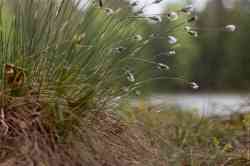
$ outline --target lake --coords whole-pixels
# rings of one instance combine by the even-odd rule
[[[175,105],[185,109],[194,109],[198,111],[200,113],[205,115],[218,114],[227,114],[231,112],[235,112],[238,111],[242,112],[246,111],[250,111],[250,100],[249,95],[245,94],[174,94],[176,95],[170,94],[172,95],[154,95],[149,98],[149,101],[154,105]]]

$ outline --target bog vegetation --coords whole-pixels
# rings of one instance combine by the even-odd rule
[[[0,66],[1,70],[0,117],[0,159],[1,165],[47,165],[159,165],[195,162],[199,163],[227,161],[232,159],[224,155],[224,146],[232,146],[231,142],[220,142],[222,132],[213,126],[211,128],[211,135],[200,128],[210,127],[209,120],[200,121],[198,116],[192,114],[176,113],[169,112],[169,123],[155,126],[151,124],[159,118],[157,114],[146,113],[148,109],[143,109],[146,114],[140,114],[124,111],[128,108],[122,104],[127,96],[140,94],[139,90],[144,84],[153,80],[166,79],[175,79],[194,89],[200,88],[195,82],[184,80],[180,78],[163,77],[145,78],[145,67],[165,72],[171,69],[166,63],[156,61],[151,57],[144,56],[147,48],[155,38],[163,38],[154,33],[146,34],[143,28],[144,21],[161,22],[162,18],[158,16],[142,16],[143,9],[132,14],[122,9],[114,9],[103,7],[102,1],[88,1],[83,5],[81,1],[63,0],[59,1],[45,0],[2,0],[0,6]],[[173,28],[191,24],[197,18],[191,14],[192,6],[188,6],[175,12],[168,13],[165,19],[176,20],[180,12],[186,21]],[[209,157],[193,159],[186,154],[187,149],[191,155],[190,146],[195,150],[199,147],[208,147],[213,150],[205,149],[203,153]],[[172,48],[179,42],[173,35],[167,35],[166,40],[173,54]],[[174,127],[161,136],[155,133],[164,131],[166,124]],[[187,27],[183,30],[192,36],[196,37],[198,33]],[[189,118],[181,119],[186,116],[192,118],[198,122],[196,128]],[[195,139],[192,135],[196,134],[196,130],[202,131]],[[241,155],[242,162],[247,162],[247,157]],[[166,137],[170,142],[166,142],[160,137]],[[174,137],[167,134],[172,132],[176,133]],[[247,129],[245,124],[240,134]],[[228,25],[227,29],[232,30],[232,25]],[[197,147],[191,143],[197,142]],[[152,3],[159,3],[162,1],[156,1]],[[219,155],[224,156],[218,160]],[[180,120],[184,124],[178,124]],[[157,118],[152,120],[146,118]],[[186,156],[185,161],[182,155]],[[213,134],[218,132],[218,136]]]

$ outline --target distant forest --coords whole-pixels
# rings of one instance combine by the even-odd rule
[[[223,6],[222,0],[211,0],[204,11],[197,13],[199,20],[192,26],[196,28],[199,34],[198,38],[192,38],[184,37],[180,31],[174,31],[173,34],[180,37],[180,39],[182,46],[176,50],[177,54],[171,57],[160,57],[163,58],[167,58],[167,61],[172,68],[171,72],[158,75],[178,76],[190,80],[196,81],[201,86],[200,91],[209,91],[230,92],[241,91],[248,92],[250,89],[250,15],[250,2],[247,0],[236,1],[235,6],[229,9]],[[162,81],[162,80],[155,83],[156,90],[168,90],[179,91],[188,90],[180,82],[168,80]],[[232,24],[237,27],[237,31],[233,33],[229,33],[222,29],[227,24]],[[154,49],[158,52],[164,52],[164,42],[158,41],[155,45]],[[170,23],[163,24],[158,27],[160,31],[168,27]]]

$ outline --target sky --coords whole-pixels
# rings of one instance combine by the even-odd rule
[[[186,2],[183,0],[163,0],[162,2],[156,5],[152,5],[144,10],[147,15],[153,14],[157,13],[157,14],[162,12],[167,6],[168,5],[172,3],[181,2]],[[192,0],[192,3],[196,11],[201,11],[206,8],[207,3],[211,0]],[[234,5],[237,0],[222,0],[223,4],[225,8],[229,8],[229,9],[234,7]],[[139,2],[142,7],[143,5],[151,2],[155,0],[128,0],[132,2],[137,1]]]
[[[144,13],[147,15],[153,14],[157,14],[161,13],[165,8],[166,10],[167,5],[179,2],[179,3],[182,2],[182,3],[186,0],[164,0],[160,3],[155,5],[151,5],[148,7],[144,9]],[[194,6],[197,11],[202,11],[202,9],[204,9],[206,5],[208,0],[192,0]],[[151,4],[149,3],[155,1],[153,0],[128,0],[126,1],[135,2],[135,1],[139,2],[139,6],[144,6],[146,4]],[[86,2],[87,0],[81,0],[82,2],[82,7]],[[226,1],[236,1],[234,0],[223,0]],[[105,3],[105,0],[104,1]]]
[[[144,9],[144,13],[145,11],[146,15],[155,14],[161,13],[165,8],[166,10],[167,5],[172,4],[178,2],[184,2],[184,0],[164,0],[160,3],[155,5],[151,5],[151,6]],[[207,1],[210,1],[208,0],[192,0],[194,6],[197,11],[201,11],[206,7]],[[140,6],[144,6],[142,5],[147,4],[155,0],[128,0],[131,2],[138,1]],[[230,1],[235,1],[233,0],[227,0]]]
[[[181,3],[185,2],[185,0],[163,0],[161,3],[153,5],[151,5],[143,10],[146,15],[156,14],[160,14],[169,4],[178,3],[176,2]],[[211,0],[191,0],[194,7],[196,11],[202,11],[206,6],[206,4]],[[232,8],[237,0],[222,0],[223,4],[225,8]],[[146,4],[151,4],[149,3],[155,1],[153,0],[126,0],[132,2],[136,1],[139,2],[139,6],[144,6]],[[81,0],[83,4],[86,3],[87,0]]]
[[[167,5],[172,3],[176,3],[177,0],[162,0],[164,1],[160,3],[155,5],[151,5],[148,7],[144,9],[144,13],[148,15],[152,14],[156,14],[160,13],[165,9]],[[142,6],[151,2],[153,1],[151,0],[137,0],[139,2],[139,6]],[[131,0],[130,0],[132,2],[136,0]]]

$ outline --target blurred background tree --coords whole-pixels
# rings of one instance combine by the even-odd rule
[[[250,12],[250,2],[247,0],[243,0],[239,1],[235,0],[228,1],[224,0],[212,0],[208,1],[204,10],[196,11],[199,19],[195,24],[184,24],[193,27],[198,31],[199,36],[196,38],[186,35],[181,26],[173,31],[169,30],[171,26],[175,26],[184,21],[182,18],[174,22],[164,21],[160,24],[154,25],[148,25],[150,30],[156,32],[161,36],[166,37],[169,35],[173,35],[177,37],[179,42],[174,48],[176,52],[175,56],[170,56],[167,54],[171,49],[166,41],[161,39],[157,40],[154,40],[151,50],[151,56],[157,60],[162,61],[169,65],[170,69],[169,71],[163,73],[155,69],[153,73],[159,76],[178,77],[191,81],[196,81],[200,86],[200,92],[205,92],[209,91],[216,92],[236,92],[249,90],[250,80],[250,66],[249,45],[250,24],[249,20]],[[181,92],[189,90],[181,81],[169,80],[160,80],[153,83],[155,92],[161,92],[165,91],[170,92]],[[183,6],[184,1],[176,1],[176,3],[167,6],[165,12],[174,11]],[[225,30],[225,26],[231,24],[235,25],[237,29],[235,33],[230,33]],[[190,1],[186,1],[185,3],[191,3]]]
[[[204,9],[194,11],[199,18],[196,23],[187,23],[186,18],[180,17],[175,21],[171,21],[167,19],[162,19],[162,22],[158,24],[152,24],[143,20],[139,30],[144,34],[147,39],[153,32],[161,37],[152,41],[143,51],[145,57],[150,58],[154,61],[166,64],[170,67],[170,71],[164,72],[158,70],[155,66],[145,65],[141,70],[139,77],[143,78],[154,77],[176,77],[190,81],[196,81],[200,86],[200,92],[214,91],[219,92],[226,92],[245,91],[249,89],[250,79],[250,61],[248,44],[250,39],[247,34],[250,34],[250,24],[249,20],[250,12],[250,2],[247,0],[208,0]],[[154,92],[190,92],[190,89],[181,81],[173,79],[161,79],[149,83],[145,89],[150,89]],[[115,12],[118,8],[123,12],[130,12],[131,14],[135,11],[131,5],[136,0],[105,0],[104,3],[104,8],[112,8]],[[177,0],[166,6],[163,14],[172,11],[177,11],[184,5],[199,1],[191,0]],[[193,27],[199,34],[197,38],[190,35],[182,28],[185,26]],[[229,33],[225,31],[224,27],[230,24],[236,25],[237,29],[236,33]],[[168,35],[173,35],[178,39],[178,43],[172,47],[167,41]],[[170,0],[163,0],[158,6],[166,2],[170,2]],[[168,54],[171,50],[176,52],[172,55]],[[154,1],[148,0],[147,3]],[[160,15],[164,17],[167,15]]]
[[[190,79],[197,80],[201,86],[202,90],[223,91],[240,91],[249,89],[250,77],[249,78],[250,70],[249,62],[250,62],[248,45],[249,41],[248,33],[249,35],[249,11],[247,10],[250,6],[248,0],[235,1],[233,8],[227,8],[226,1],[220,0],[210,0],[206,8],[202,13],[199,14],[199,20],[196,26],[201,29],[200,36],[196,43],[199,49],[199,54],[190,65],[192,66]],[[234,33],[228,33],[222,30],[217,31],[218,27],[222,27],[229,24],[233,24],[237,26],[237,31]]]

